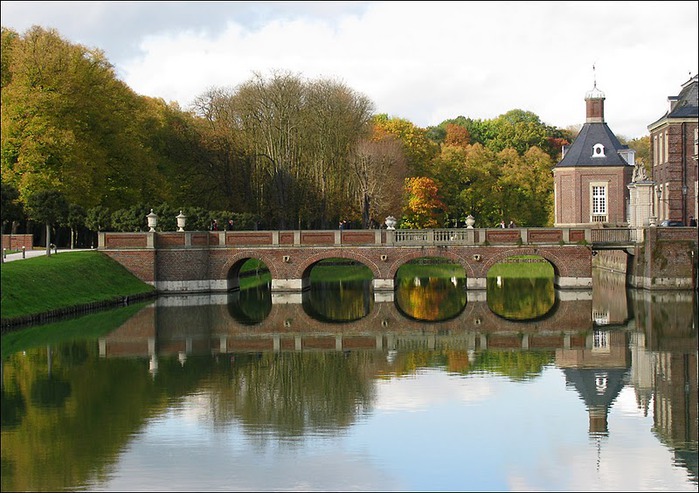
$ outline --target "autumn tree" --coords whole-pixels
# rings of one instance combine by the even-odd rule
[[[350,182],[354,191],[356,200],[360,207],[363,228],[369,228],[372,223],[380,224],[383,217],[396,214],[401,210],[401,194],[396,192],[395,183],[403,183],[408,174],[402,146],[394,136],[385,136],[379,140],[367,139],[361,140],[354,148],[350,158],[350,167],[352,171],[352,178]]]
[[[451,123],[447,123],[445,127],[444,145],[449,146],[453,146],[465,148],[470,142],[470,136],[468,131],[465,127]]]
[[[412,229],[432,228],[441,226],[443,213],[444,209],[444,205],[439,195],[439,191],[437,185],[431,178],[425,177],[410,177],[405,180],[405,188],[406,202],[405,213],[401,222],[401,227]]]
[[[427,137],[427,130],[416,126],[411,122],[403,118],[390,118],[385,114],[378,114],[373,117],[373,123],[376,129],[375,138],[379,139],[387,135],[393,135],[402,143],[410,171],[413,176],[417,176],[422,175],[432,159],[438,154],[439,149],[438,145]]]

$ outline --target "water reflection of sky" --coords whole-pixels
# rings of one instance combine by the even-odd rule
[[[212,424],[209,394],[191,396],[166,414],[152,420],[120,456],[108,480],[91,486],[93,490],[254,491],[268,490],[283,491],[510,491],[697,491],[687,479],[686,469],[673,467],[673,452],[660,446],[651,431],[654,422],[636,407],[633,388],[625,386],[609,413],[609,435],[598,443],[588,435],[588,414],[576,390],[567,388],[562,371],[550,366],[532,381],[516,382],[495,375],[455,376],[439,370],[424,370],[409,376],[375,381],[377,397],[371,410],[348,428],[332,435],[315,435],[289,442],[243,432],[238,422]],[[163,487],[164,477],[170,486]]]

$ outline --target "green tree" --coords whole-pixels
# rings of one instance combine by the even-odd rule
[[[27,210],[31,219],[37,222],[45,224],[46,228],[46,254],[50,256],[51,234],[51,229],[53,225],[65,222],[68,214],[68,203],[63,194],[55,190],[43,190],[32,194],[28,197],[26,205]]]
[[[4,233],[6,225],[10,224],[10,232],[13,233],[13,224],[17,221],[21,220],[23,216],[23,210],[22,205],[19,201],[19,193],[16,188],[12,185],[3,181],[1,185],[0,197],[1,201],[0,208],[0,218],[2,226],[2,232]]]
[[[8,70],[8,78],[3,73],[1,163],[3,178],[17,188],[23,202],[36,191],[54,188],[62,191],[69,202],[88,208],[96,205],[123,206],[143,198],[163,197],[168,191],[159,174],[157,157],[147,143],[149,111],[143,100],[118,79],[102,51],[72,44],[61,38],[57,31],[34,26],[18,37],[13,33],[3,29],[3,43],[12,46],[7,54],[3,52],[3,69]]]
[[[70,248],[73,249],[76,242],[78,229],[85,226],[86,212],[82,206],[75,204],[69,204],[66,222],[67,225],[70,229],[71,234],[70,243]]]

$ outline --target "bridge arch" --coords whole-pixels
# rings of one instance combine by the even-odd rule
[[[309,279],[312,268],[320,261],[332,258],[339,258],[358,261],[370,269],[374,279],[381,278],[380,268],[372,258],[356,251],[345,249],[333,249],[322,251],[310,256],[300,263],[296,271],[296,277],[302,279],[303,286],[308,286],[310,282]]]
[[[544,249],[531,247],[519,247],[506,250],[502,250],[485,259],[483,266],[483,275],[486,276],[488,271],[496,264],[512,257],[526,255],[535,255],[544,258],[552,267],[554,271],[554,278],[567,275],[567,269],[566,264],[561,257],[551,252]]]
[[[218,274],[218,279],[226,279],[227,291],[239,289],[239,273],[244,263],[249,259],[255,259],[261,261],[268,269],[273,280],[278,276],[278,270],[275,260],[271,255],[267,255],[264,251],[248,251],[250,250],[235,253],[227,257]]]
[[[388,272],[388,276],[392,279],[395,277],[400,267],[412,260],[429,257],[444,258],[451,260],[464,268],[466,278],[470,278],[476,276],[475,272],[467,259],[460,255],[450,250],[444,249],[437,249],[439,250],[421,251],[410,251],[404,252],[392,263]]]

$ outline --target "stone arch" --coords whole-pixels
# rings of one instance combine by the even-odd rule
[[[466,258],[450,250],[440,249],[436,251],[418,250],[404,251],[391,265],[388,272],[388,278],[395,278],[398,270],[401,266],[414,259],[426,257],[433,257],[446,258],[455,262],[464,268],[466,278],[472,278],[476,276],[472,267]]]
[[[227,258],[220,270],[218,275],[218,279],[225,280],[231,280],[230,273],[237,268],[239,269],[247,259],[257,259],[264,263],[267,267],[273,280],[278,277],[278,270],[273,257],[264,251],[256,250],[246,250],[237,252]],[[239,287],[239,285],[233,286],[228,285],[228,290],[230,290]]]
[[[510,257],[524,255],[536,255],[545,259],[553,268],[555,277],[559,277],[567,273],[567,269],[564,262],[557,256],[548,251],[533,247],[520,247],[506,250],[500,250],[487,258],[483,264],[483,275],[486,276],[488,271],[496,264]]]
[[[356,250],[342,249],[333,249],[331,250],[324,250],[310,256],[300,263],[295,273],[296,278],[303,279],[307,278],[311,267],[318,262],[330,258],[342,258],[357,261],[368,267],[371,271],[374,279],[381,278],[380,268],[372,258],[357,252]]]

